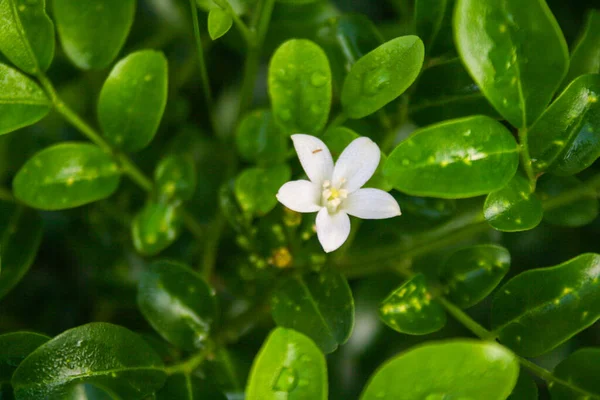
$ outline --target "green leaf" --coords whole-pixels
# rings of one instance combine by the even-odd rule
[[[557,266],[530,270],[516,276],[499,289],[494,298],[492,308],[492,326],[502,342],[523,356],[534,357],[545,353],[553,349],[593,323],[600,318],[600,255],[589,253],[583,254]]]
[[[225,11],[219,8],[214,8],[210,10],[208,17],[208,28],[209,34],[212,40],[215,40],[226,34],[232,26],[233,22],[233,18]]]
[[[511,232],[521,231],[533,229],[541,222],[543,215],[542,203],[536,195],[531,192],[531,188],[528,180],[519,174],[516,174],[510,182],[503,188],[488,195],[485,201],[483,210],[485,219],[494,228],[500,231]]]
[[[291,170],[287,164],[283,164],[266,168],[255,167],[246,169],[239,174],[235,181],[235,195],[242,209],[246,213],[256,215],[264,215],[274,208],[277,203],[276,195],[280,187],[290,179],[291,175]]]
[[[423,40],[426,54],[428,54],[434,43],[440,30],[441,26],[446,10],[447,4],[447,0],[416,0],[414,5],[416,31],[417,35]]]
[[[593,73],[600,73],[600,10],[590,9],[588,12],[584,28],[571,53],[569,69],[568,73],[563,82],[563,85],[567,85],[573,80],[581,75]]]
[[[506,399],[516,383],[519,371],[518,361],[512,353],[497,343],[468,340],[451,340],[442,342],[433,342],[414,348],[395,357],[381,366],[370,379],[360,398],[362,400],[400,399],[405,400],[441,399],[502,400]]]
[[[56,210],[72,208],[99,200],[108,197],[118,188],[121,172],[118,166],[108,154],[98,147],[92,144],[73,142],[68,142],[49,147],[37,153],[25,163],[14,178],[13,187],[15,197],[31,207],[47,210]]]
[[[413,277],[396,289],[385,298],[379,307],[379,315],[381,320],[393,329],[399,332],[414,335],[422,335],[431,333],[439,330],[445,326],[446,322],[446,314],[442,306],[433,299],[426,282],[425,278],[421,273]]]
[[[281,132],[274,120],[270,110],[255,110],[245,115],[238,127],[236,131],[236,143],[237,149],[240,154],[245,160],[263,165],[277,164],[285,161],[288,151],[289,137]]]
[[[581,196],[576,200],[565,205],[544,211],[544,220],[554,225],[572,227],[577,227],[589,224],[596,219],[599,213],[599,206],[595,189],[591,189],[588,193]],[[543,201],[552,202],[552,199],[576,187],[580,187],[583,183],[573,176],[563,177],[548,175],[543,175],[538,181],[536,190]]]
[[[149,200],[141,211],[135,216],[131,226],[133,243],[137,251],[144,255],[149,256],[156,255],[169,246],[176,240],[180,232],[181,224],[180,205],[167,203],[156,202]]]
[[[179,154],[171,154],[162,159],[156,168],[154,174],[155,186],[159,192],[159,196],[166,201],[170,201],[174,199],[186,201],[193,197],[196,186],[196,174],[194,161],[191,155]]]
[[[34,1],[28,0],[2,0],[0,4],[0,41],[0,51],[18,68],[30,74],[35,74],[48,69],[54,56],[55,41],[54,36],[54,26],[51,20],[45,12],[45,0]]]
[[[42,237],[43,232],[41,219],[36,212],[25,207],[11,203],[0,202],[0,245],[1,259],[0,282],[0,299],[9,292],[20,280],[24,276],[35,259]]]
[[[558,175],[571,175],[577,173],[590,166],[600,155],[600,140],[597,134],[600,129],[600,75],[596,74],[582,75],[573,81],[532,126],[528,133],[529,149],[533,164],[534,171],[539,173],[548,170]]]
[[[346,147],[356,138],[361,137],[357,133],[350,129],[345,127],[334,127],[326,131],[322,138],[323,142],[326,144],[334,159],[337,159]],[[388,157],[382,152],[379,164],[373,176],[362,186],[366,187],[377,188],[386,191],[390,191],[392,188],[391,184],[387,181],[383,174],[383,169]]]
[[[520,0],[486,1],[476,0],[457,0],[454,17],[454,33],[456,45],[461,58],[475,81],[498,112],[515,127],[522,128],[529,126],[540,116],[566,74],[568,66],[568,52],[566,42],[558,24],[544,0],[531,0],[524,2]]]
[[[98,106],[98,117],[105,136],[112,144],[125,151],[134,152],[146,147],[152,140],[157,130],[166,105],[167,97],[168,76],[167,71],[168,67],[166,59],[162,53],[151,50],[143,50],[131,54],[119,61],[112,70],[103,87],[100,96]]]
[[[342,89],[341,100],[344,112],[349,118],[361,118],[373,113],[398,97],[412,84],[417,77],[422,67],[424,56],[424,49],[422,41],[416,36],[409,35],[390,40],[367,54],[355,63],[347,76]]]
[[[489,193],[505,186],[515,174],[519,158],[518,147],[513,137],[503,125],[489,117],[475,116],[440,123],[418,130],[398,145],[390,155],[384,169],[384,174],[393,187],[408,194],[420,196],[430,196],[444,198],[458,198],[471,197]]]
[[[538,400],[538,390],[537,386],[535,382],[529,374],[525,371],[521,369],[517,383],[507,400]]]
[[[50,102],[44,91],[32,80],[17,70],[0,63],[0,135],[5,134],[18,129],[35,123],[47,115],[50,109]]]
[[[272,316],[277,325],[295,330],[308,336],[321,348],[324,353],[330,353],[336,350],[338,346],[345,343],[350,336],[354,323],[354,303],[351,290],[344,276],[337,272],[327,269],[317,273],[291,277],[282,283],[274,292],[271,298]]]
[[[478,303],[490,294],[508,272],[511,259],[508,250],[500,246],[487,244],[468,247],[456,251],[450,255],[440,271],[440,279],[444,285],[447,296],[453,303],[462,308],[468,308]]]
[[[248,381],[246,392],[246,400],[277,400],[282,398],[300,400],[326,400],[328,392],[327,369],[324,356],[316,345],[307,337],[291,329],[275,328],[268,337],[254,360]]]
[[[317,45],[309,40],[299,39],[294,39],[285,42],[276,50],[270,61],[268,75],[269,94],[271,99],[273,113],[276,121],[280,126],[285,134],[290,134],[300,132],[311,134],[318,134],[326,124],[330,111],[332,95],[331,82],[331,72],[328,59],[323,50]]]
[[[12,384],[17,400],[57,399],[63,397],[74,384],[89,383],[106,389],[122,398],[131,400],[144,398],[162,386],[166,377],[162,362],[159,357],[143,339],[125,328],[107,323],[89,323],[66,331],[47,342],[35,350],[22,362],[13,375]]]
[[[600,397],[600,382],[597,380],[600,375],[600,348],[584,348],[576,351],[570,355],[556,366],[554,370],[554,375],[576,387],[583,389],[596,396]],[[549,388],[552,400],[572,400],[574,399],[581,400],[592,397],[585,396],[566,387],[558,383],[553,383]]]
[[[185,265],[170,261],[159,261],[152,264],[139,281],[137,300],[139,308],[144,316],[161,336],[174,345],[190,351],[204,347],[207,338],[212,324],[216,318],[216,302],[214,292],[200,276]]]
[[[455,58],[429,67],[423,70],[416,89],[411,98],[411,104],[409,110],[410,116],[418,125],[425,125],[446,120],[474,115],[486,115],[499,120],[499,115],[481,92],[462,64],[459,58]]]
[[[41,334],[30,332],[14,332],[0,335],[0,383],[9,383],[13,373],[22,361],[32,352],[51,338]]]
[[[156,393],[156,400],[174,400],[178,399],[203,400],[226,400],[228,399],[211,384],[207,381],[196,378],[189,375],[179,374],[175,374],[168,378],[163,388]]]
[[[65,53],[76,66],[83,69],[104,68],[114,61],[124,44],[131,28],[134,19],[136,0],[95,0],[91,2],[76,0],[55,0],[53,9],[60,40]]]

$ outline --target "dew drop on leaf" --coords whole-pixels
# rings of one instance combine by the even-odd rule
[[[375,70],[366,77],[363,83],[363,88],[364,92],[368,95],[375,95],[388,85],[390,81],[389,70],[385,68],[380,68]]]
[[[328,77],[324,74],[321,72],[316,71],[318,72],[314,72],[311,76],[311,84],[316,87],[320,87],[324,85],[328,82]]]

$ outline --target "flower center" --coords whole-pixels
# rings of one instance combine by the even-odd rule
[[[348,194],[347,190],[332,186],[330,180],[323,181],[322,201],[322,205],[326,207],[330,213],[334,213],[338,211],[339,208],[343,201],[347,198]],[[345,181],[346,180],[341,180],[340,187]]]

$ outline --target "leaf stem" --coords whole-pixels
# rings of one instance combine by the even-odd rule
[[[522,164],[529,181],[532,193],[535,190],[536,182],[536,178],[533,169],[529,151],[527,134],[528,134],[527,128],[522,128],[518,130],[518,134],[520,145],[520,153]]]
[[[171,375],[179,373],[182,373],[186,375],[190,375],[212,352],[215,344],[209,341],[203,349],[188,359],[180,363],[165,367],[165,371],[167,375]]]
[[[496,339],[496,335],[486,329],[474,320],[467,314],[465,312],[442,296],[436,298],[441,305],[457,320],[474,334],[480,338],[487,341]]]

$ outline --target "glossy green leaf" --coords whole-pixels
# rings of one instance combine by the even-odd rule
[[[600,139],[597,134],[600,129],[600,74],[587,74],[574,80],[531,127],[528,134],[529,147],[535,172],[541,172],[549,170],[558,175],[571,175],[577,173],[590,166],[600,155]]]
[[[216,317],[216,302],[214,292],[200,276],[185,265],[169,261],[158,261],[151,265],[143,275],[139,283],[137,301],[141,312],[159,334],[171,343],[183,349],[192,350],[204,347],[212,324]]]
[[[0,135],[5,134],[18,129],[35,123],[47,115],[50,109],[50,101],[42,89],[32,80],[17,70],[0,63]]]
[[[105,136],[112,144],[125,151],[132,152],[140,150],[150,143],[156,133],[166,105],[168,80],[167,61],[162,53],[151,50],[143,50],[131,54],[119,61],[112,70],[102,89],[98,104],[98,117]]]
[[[583,30],[574,47],[571,52],[569,70],[567,75],[563,82],[565,86],[581,75],[593,73],[600,73],[600,10],[594,9],[589,9]]]
[[[350,336],[354,323],[354,303],[351,290],[344,276],[337,272],[330,270],[324,270],[320,272],[307,275],[290,277],[275,290],[271,298],[272,315],[277,325],[295,330],[308,336],[326,353],[330,353],[336,350],[338,346],[345,343]]]
[[[503,188],[488,195],[485,201],[483,210],[485,219],[494,228],[500,231],[511,232],[528,230],[534,228],[541,222],[543,215],[542,203],[536,195],[531,192],[531,188],[528,180],[520,174],[516,174],[510,182]]]
[[[22,362],[13,375],[12,384],[17,400],[59,399],[63,397],[74,384],[90,383],[107,389],[124,399],[143,399],[162,386],[166,377],[162,362],[159,357],[143,339],[125,328],[107,323],[91,323],[68,330],[52,339],[36,349]]]
[[[174,199],[186,201],[193,197],[196,186],[196,174],[194,161],[191,155],[179,154],[171,154],[162,159],[155,169],[154,178],[156,187],[161,197],[166,201],[170,201]]]
[[[536,384],[529,373],[521,369],[517,383],[507,400],[538,400],[538,389]]]
[[[516,127],[521,128],[527,127],[537,119],[546,107],[567,72],[568,64],[568,52],[566,42],[558,24],[544,0],[531,0],[524,2],[520,0],[486,1],[476,0],[457,0],[454,17],[454,33],[457,49],[471,75],[488,99],[503,117]]]
[[[440,279],[444,285],[447,296],[453,303],[462,308],[468,308],[478,303],[490,294],[507,273],[510,267],[510,255],[507,249],[496,245],[477,245],[458,250],[451,254],[441,269],[440,274]]]
[[[291,171],[288,165],[284,164],[265,168],[256,167],[246,169],[237,176],[235,182],[235,195],[243,211],[250,214],[257,215],[264,215],[274,208],[277,203],[276,195],[280,187],[285,183],[290,180],[291,175]]]
[[[416,0],[414,5],[416,31],[417,35],[423,40],[426,54],[429,52],[435,41],[440,30],[441,26],[446,10],[447,4],[447,0]]]
[[[517,381],[519,370],[518,361],[512,353],[497,343],[467,340],[453,340],[441,342],[432,342],[409,350],[388,361],[379,368],[370,379],[360,398],[362,400],[411,400],[436,399],[503,400],[507,398]]]
[[[12,203],[0,202],[0,244],[1,258],[0,281],[0,298],[10,291],[21,279],[25,275],[35,258],[42,238],[42,222],[37,212],[21,206]]]
[[[589,224],[596,219],[599,213],[599,206],[595,190],[590,190],[588,194],[584,194],[578,199],[565,205],[544,211],[544,220],[554,225],[570,227],[577,227]],[[559,196],[565,192],[580,186],[584,183],[572,176],[561,177],[545,174],[538,181],[536,191],[542,199],[548,202],[552,202],[555,197]]]
[[[128,35],[134,19],[136,0],[96,0],[92,1],[68,0],[53,0],[53,9],[60,40],[65,53],[76,66],[83,69],[104,68],[114,61],[124,44]]]
[[[253,364],[248,381],[246,392],[246,400],[278,400],[283,398],[291,400],[326,400],[328,391],[327,374],[327,369],[324,356],[316,345],[307,337],[291,329],[275,328],[268,337],[256,357]]]
[[[326,131],[322,138],[323,141],[327,146],[335,160],[352,141],[360,136],[357,133],[350,129],[345,127],[335,127]],[[388,157],[381,151],[380,161],[376,170],[372,177],[362,186],[366,187],[377,188],[386,191],[390,191],[392,188],[391,184],[387,181],[383,174],[383,169]]]
[[[282,44],[276,51],[272,57],[269,65],[268,78],[269,93],[271,100],[273,113],[276,121],[280,126],[285,134],[291,134],[299,132],[310,134],[318,134],[326,124],[330,111],[332,95],[331,82],[331,72],[328,59],[323,50],[317,45],[309,40],[299,39],[292,39]]]
[[[232,27],[233,21],[232,17],[225,11],[219,8],[214,8],[210,10],[208,17],[208,28],[209,34],[212,40],[215,40],[226,34],[230,29]]]
[[[384,174],[394,188],[412,195],[451,198],[471,197],[489,193],[505,186],[515,174],[519,160],[518,146],[510,132],[500,123],[488,117],[474,116],[440,123],[418,130],[398,145],[390,155],[384,169]]]
[[[583,389],[589,393],[600,397],[600,382],[597,380],[600,375],[600,348],[584,348],[576,351],[570,355],[556,366],[554,370],[554,375],[564,381],[568,382],[574,386]],[[552,400],[583,400],[590,397],[555,382],[549,387]]]
[[[540,268],[523,272],[512,279],[499,289],[494,298],[492,308],[492,326],[502,342],[523,356],[532,357],[546,353],[592,324],[600,318],[600,254],[586,253],[554,267]]]
[[[30,332],[14,332],[0,335],[0,384],[10,382],[13,373],[22,361],[32,352],[51,338],[41,334]]]
[[[156,202],[149,200],[144,207],[134,218],[131,227],[132,237],[134,245],[137,251],[144,255],[150,256],[158,254],[172,244],[177,238],[180,232],[181,224],[180,205],[176,204]]]
[[[417,77],[422,67],[424,56],[424,49],[422,41],[416,36],[409,35],[390,40],[367,54],[355,63],[347,76],[342,89],[341,100],[344,112],[349,118],[361,118],[373,113],[398,97],[412,84]]]
[[[415,335],[423,335],[437,331],[444,327],[446,323],[446,313],[442,306],[433,299],[423,275],[418,274],[403,284],[387,296],[383,301],[379,307],[379,313],[380,319],[393,329],[399,332]]]
[[[410,117],[418,124],[422,126],[441,121],[473,115],[486,115],[498,119],[499,115],[481,92],[458,58],[454,58],[423,70],[416,89],[411,98],[411,104],[409,108]]]
[[[227,400],[227,398],[217,389],[207,381],[196,378],[189,375],[179,374],[175,374],[168,378],[163,388],[156,393],[156,400],[175,400],[179,399],[200,400]]]
[[[109,196],[118,188],[121,172],[118,166],[110,156],[97,146],[91,144],[74,142],[68,142],[49,147],[37,153],[27,161],[17,174],[13,181],[14,194],[19,200],[32,207],[47,210],[55,210],[72,208],[99,200]]]
[[[0,4],[0,47],[0,51],[18,68],[30,74],[35,74],[47,70],[53,59],[55,46],[54,31],[54,25],[45,10],[45,0],[34,1],[28,0],[2,0]]]
[[[283,134],[275,122],[270,110],[256,110],[247,114],[240,123],[236,131],[236,143],[237,149],[240,154],[245,160],[259,164],[269,165],[284,162],[286,158],[290,141],[288,135]]]

